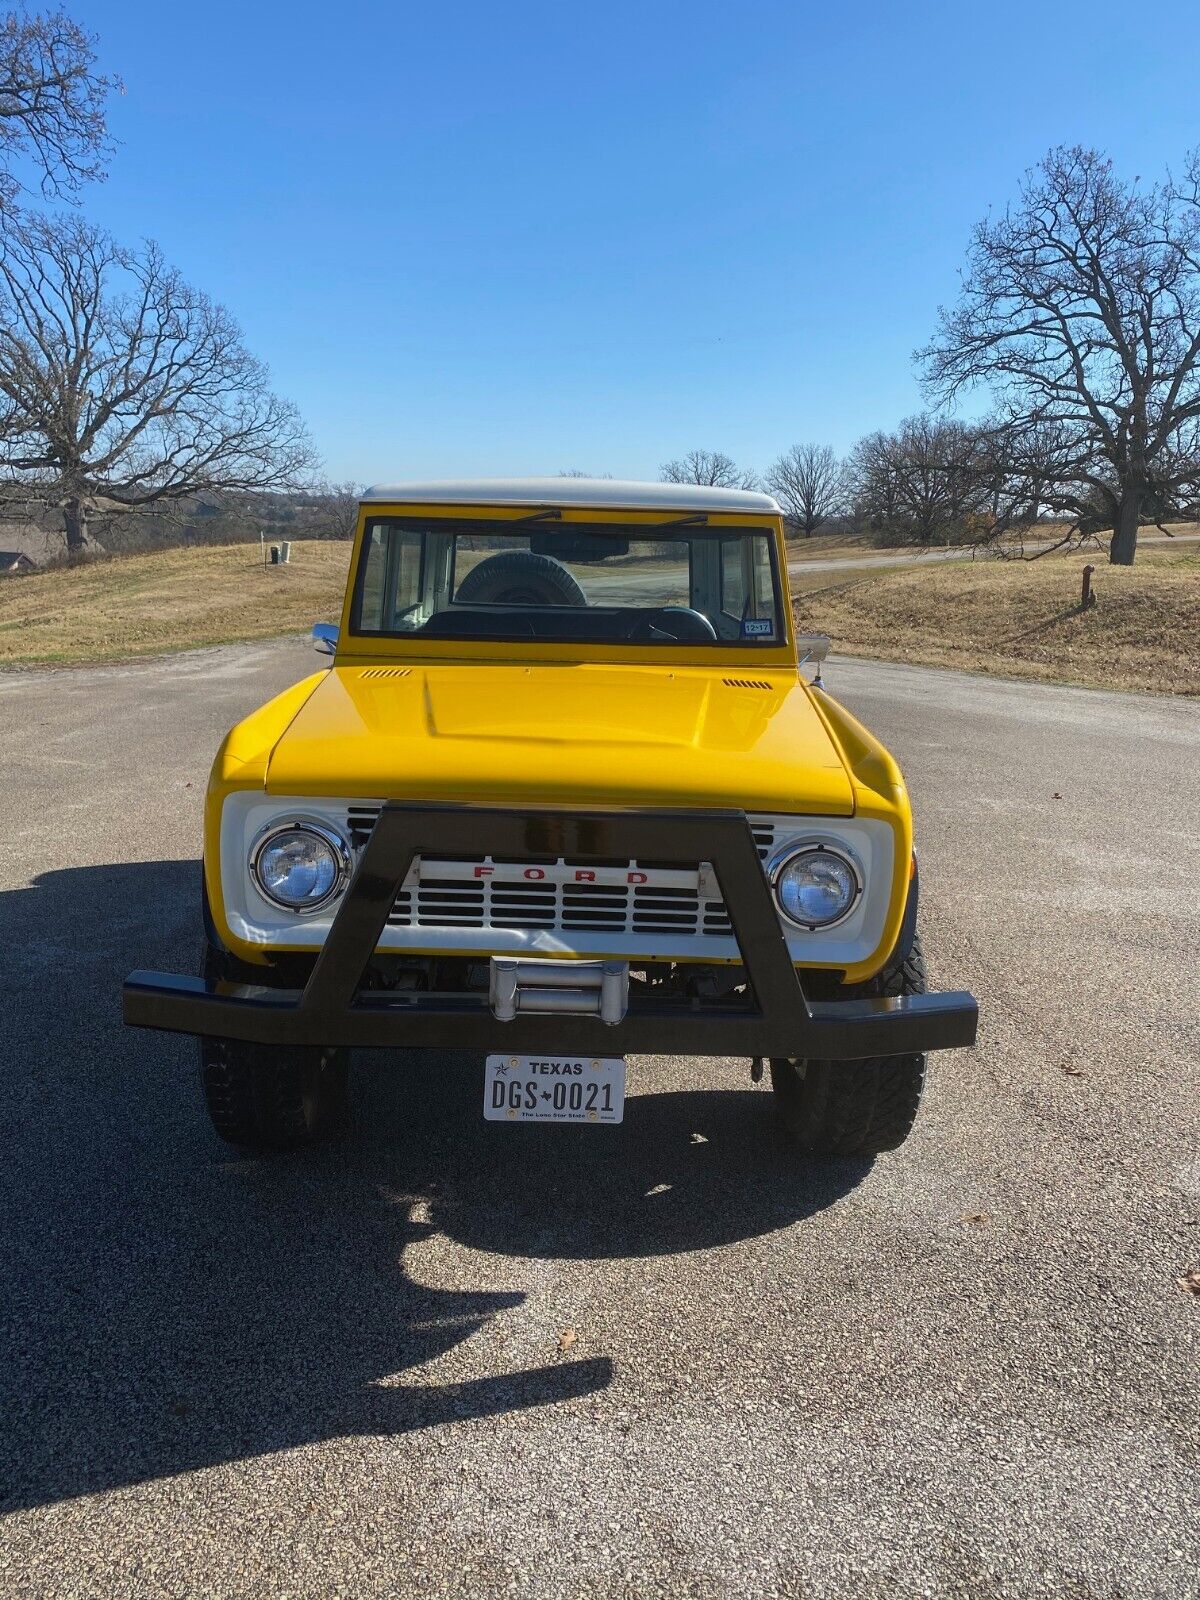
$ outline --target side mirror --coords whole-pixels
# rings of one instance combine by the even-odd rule
[[[826,661],[831,641],[828,635],[820,634],[802,634],[797,636],[797,647],[800,664],[810,661],[818,663]]]
[[[337,625],[319,622],[313,625],[311,636],[313,645],[317,652],[330,656],[335,655],[339,637],[339,629]]]

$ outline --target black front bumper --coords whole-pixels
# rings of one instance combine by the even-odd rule
[[[575,813],[389,803],[382,810],[305,987],[291,990],[142,971],[131,973],[123,988],[123,1019],[132,1026],[271,1044],[620,1055],[630,1053],[847,1059],[968,1046],[975,1042],[978,1006],[970,994],[959,992],[880,999],[807,1000],[794,967],[744,812],[732,811],[623,811]],[[746,969],[750,992],[743,1005],[639,996],[634,985],[625,1019],[612,1027],[590,1016],[526,1014],[504,1023],[494,1018],[486,995],[362,990],[362,981],[414,856],[476,854],[485,838],[490,853],[508,859],[562,857],[582,863],[648,861],[672,865],[712,862]]]

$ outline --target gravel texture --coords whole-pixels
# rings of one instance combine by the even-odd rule
[[[192,970],[197,944],[199,814],[207,764],[227,724],[313,665],[309,652],[284,643],[201,652],[164,663],[0,678],[7,813],[0,839],[0,930],[7,983],[0,1177],[0,1593],[16,1596],[395,1596],[1061,1596],[1084,1600],[1200,1596],[1200,1299],[1178,1281],[1200,1261],[1198,945],[1200,710],[1196,705],[844,661],[827,668],[828,686],[887,740],[907,770],[918,819],[924,935],[935,985],[973,988],[983,1008],[979,1048],[938,1057],[914,1137],[875,1165],[796,1166],[772,1140],[769,1091],[751,1086],[747,1061],[635,1060],[623,1127],[575,1130],[483,1124],[477,1062],[457,1057],[360,1058],[353,1077],[353,1130],[339,1146],[276,1160],[238,1157],[209,1134],[188,1041],[122,1030],[118,983],[132,965]]]

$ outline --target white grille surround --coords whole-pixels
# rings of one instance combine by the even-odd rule
[[[707,864],[665,866],[634,861],[605,866],[563,858],[508,859],[483,852],[470,857],[427,858],[415,863],[397,897],[379,946],[395,953],[611,957],[648,960],[737,962],[741,958],[715,875]],[[337,907],[300,918],[268,903],[255,890],[246,868],[250,845],[266,825],[307,819],[338,827],[357,854],[365,846],[383,802],[320,800],[266,796],[259,791],[228,796],[222,816],[222,881],[227,922],[235,936],[256,947],[320,948]],[[894,846],[891,826],[876,819],[754,814],[749,819],[760,861],[764,863],[788,844],[833,843],[856,860],[865,888],[850,916],[830,929],[810,931],[783,925],[794,961],[850,966],[873,956],[881,940],[890,898]]]

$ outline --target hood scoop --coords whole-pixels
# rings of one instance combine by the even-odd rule
[[[773,688],[768,681],[740,678],[726,677],[722,680],[725,686],[763,691],[769,691]]]

